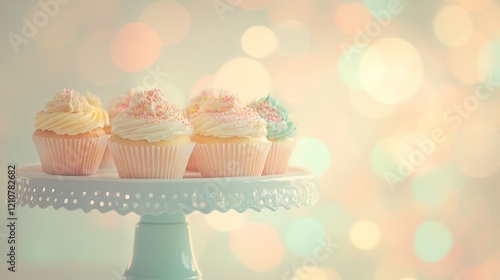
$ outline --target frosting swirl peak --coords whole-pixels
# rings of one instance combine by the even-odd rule
[[[109,118],[107,113],[103,108],[99,98],[89,93],[85,96],[81,96],[78,91],[69,89],[64,89],[57,92],[53,99],[46,103],[44,110],[36,113],[34,121],[35,128],[43,131],[48,130],[60,135],[74,135],[86,133],[98,128],[102,128],[109,123]]]

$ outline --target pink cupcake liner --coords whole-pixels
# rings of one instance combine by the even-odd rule
[[[199,168],[198,167],[195,159],[194,154],[191,154],[191,155],[188,161],[187,165],[186,170],[197,172],[199,172]]]
[[[108,146],[106,145],[99,167],[100,168],[104,169],[108,168],[112,168],[116,166],[115,165],[110,151]]]
[[[263,168],[271,145],[270,143],[246,144],[227,143],[209,144],[196,144],[194,152],[195,159],[202,177],[229,177],[252,176],[258,176],[262,175]]]
[[[33,134],[32,139],[40,159],[43,172],[48,174],[63,175],[85,175],[94,174],[97,170],[101,161],[102,156],[106,147],[106,143],[110,135],[105,135],[98,137],[74,139],[54,138],[50,138],[41,136],[37,136]]]
[[[288,163],[294,147],[294,141],[278,141],[276,142],[272,142],[271,148],[267,157],[263,172],[263,175],[268,175],[283,174],[287,173],[288,169]]]
[[[108,144],[120,178],[150,178],[165,179],[182,178],[186,169],[187,163],[195,145],[194,143],[178,146],[136,146],[120,144],[108,141]]]

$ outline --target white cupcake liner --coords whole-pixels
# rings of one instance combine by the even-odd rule
[[[40,159],[43,172],[48,174],[63,175],[85,175],[94,174],[98,168],[104,151],[106,147],[106,143],[110,136],[106,135],[98,137],[72,139],[43,137],[32,134],[32,139]]]
[[[261,176],[265,162],[271,146],[270,142],[267,143],[247,144],[228,143],[202,144],[197,143],[193,153],[200,172],[203,177],[230,177],[253,176]]]
[[[137,146],[120,144],[108,141],[108,146],[110,150],[117,169],[118,174],[120,178],[150,178],[165,179],[182,178],[186,169],[187,163],[195,145],[194,143],[178,146]]]
[[[191,155],[188,161],[187,165],[186,170],[197,172],[199,172],[199,168],[198,167],[195,159],[194,154],[191,154]]]
[[[272,146],[267,157],[263,172],[263,175],[268,175],[283,174],[287,173],[288,169],[288,163],[294,147],[294,141],[275,141],[277,142],[272,142]]]

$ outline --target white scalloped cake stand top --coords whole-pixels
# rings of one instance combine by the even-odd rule
[[[133,212],[139,215],[157,215],[163,213],[173,214],[180,212],[187,214],[197,211],[204,213],[215,211],[226,212],[231,209],[241,212],[250,209],[260,211],[265,208],[275,211],[280,207],[289,209],[293,206],[299,207],[313,204],[318,198],[318,193],[314,183],[314,177],[312,173],[302,169],[290,167],[287,174],[250,177],[202,178],[199,173],[187,172],[183,179],[120,179],[114,169],[102,170],[93,175],[83,176],[71,176],[49,175],[42,172],[40,165],[29,165],[19,169],[17,178],[18,204],[24,206],[45,208],[51,206],[57,209],[62,207],[68,210],[82,209],[85,213],[95,209],[103,213],[113,211],[123,215]]]

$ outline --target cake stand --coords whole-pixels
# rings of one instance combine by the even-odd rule
[[[226,212],[232,209],[240,213],[250,209],[257,211],[264,209],[276,210],[281,207],[287,208],[306,206],[316,202],[318,195],[314,182],[314,176],[308,171],[292,167],[287,174],[252,177],[203,178],[198,173],[186,172],[183,179],[120,179],[114,169],[100,170],[97,174],[86,176],[71,176],[49,175],[42,172],[40,165],[29,165],[19,169],[17,180],[17,204],[23,206],[46,208],[52,205],[55,209],[80,210],[88,212],[94,209],[102,213],[114,211],[123,216],[132,212],[142,216],[136,227],[133,257],[123,277],[127,280],[197,280],[201,278],[191,247],[190,233],[185,216],[197,210],[205,214],[214,211]]]

